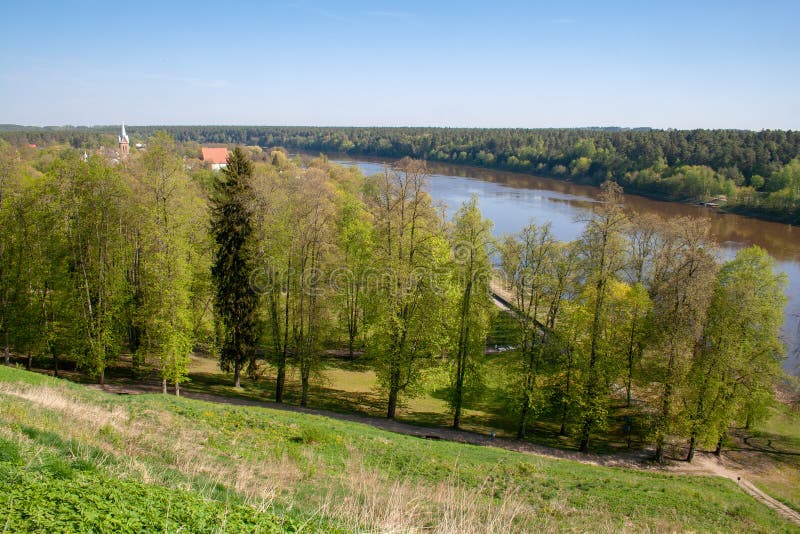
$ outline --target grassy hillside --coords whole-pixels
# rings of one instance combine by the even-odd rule
[[[422,528],[453,532],[566,531],[788,531],[793,527],[725,480],[606,468],[531,456],[490,448],[424,440],[390,433],[357,424],[308,415],[279,412],[261,408],[218,405],[158,395],[111,396],[51,378],[5,367],[0,368],[0,521],[8,531],[69,529],[195,531],[289,530],[400,531]]]
[[[782,404],[771,409],[770,416],[761,424],[749,432],[742,432],[737,437],[736,442],[728,453],[728,457],[742,465],[748,466],[752,473],[750,477],[761,489],[795,510],[800,512],[800,414],[797,409]]]

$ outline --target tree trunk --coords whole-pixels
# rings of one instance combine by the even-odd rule
[[[284,307],[284,325],[283,346],[281,355],[278,364],[278,371],[276,389],[276,403],[282,403],[285,384],[285,372],[287,361],[289,328],[290,296],[292,264],[290,255],[287,265],[286,278],[286,299]]]
[[[455,389],[453,429],[459,429],[460,424],[463,400],[463,393],[469,347],[470,328],[469,319],[471,307],[472,281],[468,279],[462,299],[462,304],[460,314],[459,336],[457,354],[457,365]],[[472,275],[472,260],[470,261],[468,274]]]
[[[570,346],[568,354],[569,355],[568,362],[566,380],[562,410],[561,426],[559,433],[560,436],[566,436],[566,425],[568,414],[568,405],[567,400],[569,397],[571,385],[572,357],[572,349]]]
[[[717,443],[714,453],[717,457],[721,456],[722,447],[723,443],[723,436],[721,435]]]
[[[526,425],[529,407],[530,403],[527,393],[526,393],[523,400],[518,427],[517,436],[518,439],[524,439],[526,434]]]
[[[180,397],[180,384],[177,380],[175,383],[175,395],[176,397]]]
[[[454,401],[454,414],[452,427],[455,429],[459,429],[460,425],[462,410],[463,396],[464,368],[465,364],[462,359],[462,353],[457,356],[459,357],[456,379]]]
[[[634,350],[636,330],[636,324],[635,319],[632,322],[628,351],[628,372],[626,388],[626,407],[631,408],[631,393],[634,368]]]
[[[9,340],[8,331],[5,331],[5,337],[4,360],[4,364],[7,366],[11,365],[10,364],[10,351]]]
[[[388,419],[394,419],[396,414],[396,410],[399,392],[397,387],[393,386],[391,388],[390,386],[387,416]]]
[[[626,407],[629,408],[631,407],[631,391],[632,387],[633,367],[633,357],[632,352],[629,355],[628,368],[628,372],[626,392]]]
[[[57,354],[54,352],[52,352],[52,356],[54,365],[54,377],[58,378],[59,376],[59,360]]]
[[[667,426],[669,422],[673,389],[673,373],[675,365],[675,359],[674,348],[670,348],[670,357],[668,363],[667,374],[665,380],[665,388],[662,403],[661,422],[660,420],[656,436],[656,446],[655,461],[659,463],[664,463],[664,448],[666,437]]]
[[[687,456],[686,461],[690,463],[692,462],[695,454],[696,446],[696,437],[693,433],[690,439],[689,448]]]
[[[664,463],[664,442],[663,437],[659,436],[656,441],[656,449],[655,453],[654,460],[659,463]]]
[[[286,366],[286,362],[285,355],[282,355],[279,360],[278,364],[277,377],[276,388],[275,403],[282,403],[283,401],[284,386],[285,382]]]
[[[26,370],[30,371],[32,367],[32,355],[30,352],[27,354],[26,363]]]
[[[301,398],[300,405],[305,408],[308,404],[309,381],[308,377],[302,377],[301,384]]]
[[[168,393],[167,380],[168,379],[164,378],[162,380],[162,394],[166,395]]]
[[[241,363],[237,360],[234,364],[234,388],[240,388],[240,386]]]
[[[99,376],[99,383],[101,386],[105,384],[105,369],[102,369]]]
[[[579,451],[583,453],[588,453],[589,451],[588,445],[591,429],[591,424],[589,420],[585,420],[582,432],[581,439],[579,445]]]

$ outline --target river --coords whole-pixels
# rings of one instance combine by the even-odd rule
[[[541,224],[549,222],[557,239],[564,241],[575,240],[583,230],[582,216],[587,214],[599,196],[599,188],[517,173],[435,163],[429,163],[430,179],[430,192],[435,201],[445,203],[450,215],[473,194],[477,194],[482,214],[494,222],[496,235],[517,232],[532,219]],[[651,212],[669,218],[682,216],[703,217],[707,219],[713,236],[719,245],[723,259],[732,258],[739,249],[756,244],[768,251],[778,262],[778,269],[788,275],[786,317],[781,334],[789,349],[783,368],[793,374],[798,374],[800,361],[800,227],[758,220],[731,214],[718,213],[708,208],[680,203],[660,201],[634,195],[625,195],[627,209],[640,213]],[[365,175],[372,175],[383,171],[383,160],[365,157],[353,158],[331,155],[331,162],[359,167]]]

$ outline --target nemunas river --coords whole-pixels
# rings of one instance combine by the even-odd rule
[[[450,215],[473,194],[478,195],[482,214],[494,222],[495,234],[515,233],[533,219],[539,224],[551,223],[553,232],[557,239],[567,241],[577,238],[583,230],[581,219],[597,200],[599,193],[598,188],[524,174],[434,163],[429,163],[430,179],[430,192],[434,200],[445,204]],[[732,258],[739,249],[756,244],[768,251],[778,261],[778,269],[788,275],[787,300],[782,336],[789,349],[783,368],[793,374],[798,374],[800,362],[800,227],[770,222],[729,214],[718,213],[708,208],[679,203],[659,201],[633,195],[626,195],[626,205],[629,210],[641,213],[651,212],[667,218],[683,216],[701,217],[706,218],[724,259]],[[331,154],[331,162],[359,167],[366,176],[383,172],[383,160],[364,157],[352,158]]]

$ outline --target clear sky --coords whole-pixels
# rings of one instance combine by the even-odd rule
[[[0,122],[32,125],[159,124],[358,125],[411,125],[505,127],[637,126],[693,128],[800,129],[800,0],[584,1],[523,2],[419,1],[191,1],[1,1],[0,6]]]

